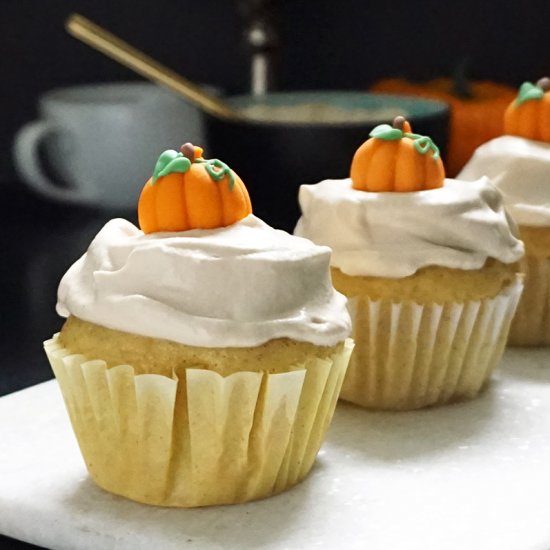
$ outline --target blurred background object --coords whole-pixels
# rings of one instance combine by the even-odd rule
[[[144,82],[128,82],[83,85],[59,89],[45,93],[39,100],[40,120],[25,124],[15,136],[14,157],[18,174],[30,187],[43,196],[71,205],[87,205],[123,211],[134,210],[139,194],[139,183],[152,170],[160,151],[184,138],[202,144],[205,140],[202,115],[194,106],[157,85]]]
[[[121,208],[135,204],[135,172],[143,167],[132,159],[132,149],[147,152],[155,145],[161,150],[173,141],[167,140],[159,146],[153,137],[162,135],[163,130],[173,122],[181,124],[181,134],[207,149],[212,157],[220,158],[234,166],[247,182],[256,215],[272,226],[292,232],[299,216],[297,197],[300,184],[331,178],[343,178],[348,175],[350,160],[371,129],[400,115],[406,116],[419,133],[430,136],[438,143],[442,156],[446,151],[448,128],[448,108],[446,103],[363,92],[301,92],[273,93],[268,91],[267,72],[270,66],[266,50],[253,51],[251,63],[252,89],[248,95],[219,98],[134,47],[107,30],[79,14],[72,14],[65,25],[69,33],[91,47],[170,91],[187,105],[189,114],[158,103],[149,103],[156,117],[147,118],[147,103],[134,101],[131,91],[125,95],[119,84],[71,88],[48,94],[41,101],[46,115],[52,114],[53,121],[40,121],[24,127],[16,136],[15,161],[24,181],[46,196],[63,201]],[[66,180],[72,182],[72,188],[59,189],[43,176],[37,158],[37,145],[44,136],[60,133],[74,136],[74,151],[66,155],[52,155],[52,167],[59,165],[67,173],[65,158],[76,167]],[[193,140],[197,119],[206,121],[208,139]],[[266,2],[254,2],[258,10],[250,25],[255,28],[257,18],[265,14]],[[96,169],[90,159],[102,159],[101,169]],[[267,37],[263,29],[261,43]]]
[[[525,80],[535,80],[550,71],[550,61],[545,54],[549,5],[545,0],[527,0],[520,5],[510,0],[490,4],[464,0],[459,5],[431,0],[417,4],[402,0],[385,3],[370,3],[363,0],[346,0],[337,4],[328,0],[302,0],[290,2],[272,0],[265,4],[270,11],[277,42],[277,90],[344,89],[366,89],[376,81],[388,77],[400,77],[416,81],[450,76],[458,61],[467,55],[471,60],[470,79],[509,83],[515,87]],[[231,2],[171,0],[148,2],[118,0],[116,6],[104,0],[50,0],[47,4],[36,0],[3,2],[0,20],[0,70],[5,84],[1,92],[2,118],[0,128],[0,182],[15,185],[16,177],[9,151],[16,129],[36,117],[37,96],[53,88],[96,82],[137,80],[135,75],[76,41],[61,30],[68,13],[79,11],[193,81],[215,85],[230,95],[249,91],[252,53],[245,36],[252,9],[243,14],[241,0]]]
[[[167,89],[203,111],[217,116],[234,117],[238,116],[221,98],[217,97],[177,72],[167,67],[106,29],[77,13],[72,13],[65,22],[65,30],[74,37],[142,77]]]
[[[220,98],[123,40],[115,34],[80,14],[71,14],[64,25],[67,32],[88,46],[173,93],[187,111],[156,101],[146,101],[146,91],[154,97],[155,88],[145,88],[143,84],[102,84],[59,89],[45,94],[39,102],[44,119],[26,125],[16,134],[14,152],[16,166],[23,182],[45,197],[74,205],[87,205],[120,211],[131,210],[135,202],[135,182],[150,170],[142,165],[156,148],[160,150],[177,141],[165,131],[178,123],[185,138],[200,143],[211,155],[231,164],[246,178],[256,214],[270,225],[291,232],[298,219],[297,195],[300,184],[348,176],[350,159],[374,126],[385,123],[398,115],[405,115],[421,134],[429,135],[438,143],[441,153],[445,156],[448,130],[448,104],[419,99],[358,92],[291,92],[275,94],[269,92],[267,78],[270,66],[267,48],[252,51],[251,66],[252,88],[248,96]],[[267,20],[268,3],[262,1],[246,2],[249,28],[259,32],[257,46],[268,46],[268,30],[261,20]],[[39,150],[43,141],[54,173],[62,175],[63,186],[56,183],[41,166]],[[204,119],[206,123],[208,140],[196,129]],[[135,151],[142,152],[137,163],[133,157]]]
[[[250,79],[250,94],[260,96],[273,89],[276,67],[276,52],[278,45],[278,40],[275,17],[275,0],[238,0],[237,4],[245,25],[244,36],[249,46],[251,54]]]

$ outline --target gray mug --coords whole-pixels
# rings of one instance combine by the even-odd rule
[[[20,129],[15,138],[14,149],[15,166],[22,180],[36,191],[50,198],[67,203],[92,205],[98,207],[121,209],[135,208],[142,187],[151,174],[159,154],[166,149],[178,149],[181,144],[188,141],[205,147],[202,115],[194,106],[151,83],[110,83],[74,87],[54,90],[43,95],[39,101],[40,120],[29,123]],[[48,176],[41,162],[40,149],[44,152],[55,178]]]

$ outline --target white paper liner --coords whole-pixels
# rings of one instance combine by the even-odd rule
[[[353,322],[353,335],[356,345],[341,392],[341,398],[367,408],[398,410],[408,410],[476,396],[502,357],[511,321],[523,287],[520,277],[494,298],[463,303],[432,304],[422,305],[415,303],[393,303],[389,300],[372,301],[365,297],[350,298],[350,311]]]
[[[519,271],[525,274],[524,285],[524,290],[511,326],[508,344],[514,346],[550,346],[550,259],[526,255],[519,261]]]
[[[287,489],[305,477],[312,466],[332,417],[353,346],[352,340],[346,340],[342,352],[333,354],[331,360],[312,358],[303,365],[293,366],[286,373],[239,372],[226,377],[204,369],[180,369],[171,378],[154,374],[135,375],[132,366],[122,365],[110,368],[101,360],[89,360],[62,347],[56,335],[43,345],[60,386],[70,418],[89,472],[98,485],[111,492],[148,504],[188,507],[241,502],[265,497]]]

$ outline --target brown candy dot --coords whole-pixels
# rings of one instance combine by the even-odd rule
[[[183,144],[180,148],[181,153],[192,162],[194,162],[195,158],[195,149],[193,144],[189,142]]]
[[[546,77],[543,77],[537,81],[537,86],[541,88],[545,92],[550,90],[550,78]]]
[[[406,120],[404,116],[398,115],[400,116],[396,116],[393,121],[393,128],[401,130],[403,130],[403,127]]]

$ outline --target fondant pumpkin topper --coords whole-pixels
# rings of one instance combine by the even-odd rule
[[[504,122],[505,134],[514,135],[540,141],[550,142],[550,78],[545,77],[540,79],[536,84],[525,82],[521,85],[517,98],[509,105],[505,113]]]
[[[139,198],[138,211],[139,225],[144,233],[185,231],[191,229],[208,229],[230,225],[242,219],[252,212],[251,204],[247,189],[239,176],[220,160],[214,159],[203,159],[203,149],[188,143],[182,145],[179,152],[172,150],[164,151],[157,160],[152,176],[145,185]]]
[[[443,186],[445,174],[438,147],[433,142],[429,137],[413,133],[409,123],[403,116],[397,116],[393,122],[393,126],[385,124],[375,127],[369,134],[370,138],[359,147],[354,156],[351,167],[351,173],[352,187],[357,190],[383,192],[407,192],[438,188]]]

